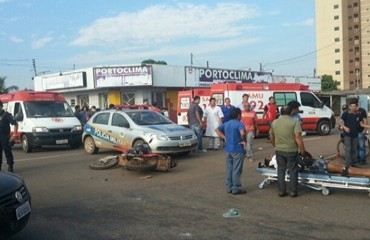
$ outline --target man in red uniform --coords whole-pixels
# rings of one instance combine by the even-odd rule
[[[251,111],[251,107],[250,103],[246,102],[244,104],[244,110],[242,111],[241,118],[241,122],[244,124],[246,133],[246,155],[247,159],[251,162],[253,162],[253,151],[252,146],[255,135],[258,135],[257,117],[256,113],[252,110]]]
[[[275,101],[274,97],[270,96],[272,97],[269,97],[269,102],[264,108],[263,119],[265,119],[267,120],[270,127],[271,127],[271,123],[278,117],[279,113],[279,109]],[[270,140],[269,135],[267,138],[268,142]]]

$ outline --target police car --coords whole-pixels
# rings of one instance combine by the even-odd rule
[[[174,154],[179,153],[185,155],[196,149],[197,143],[197,138],[193,131],[187,128],[174,123],[160,113],[154,111],[141,109],[110,109],[97,112],[92,116],[84,127],[84,131],[82,137],[85,151],[90,154],[97,153],[99,149],[109,149],[124,152],[133,147],[146,143],[149,145],[153,153],[164,154]]]

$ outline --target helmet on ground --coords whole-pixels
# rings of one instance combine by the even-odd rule
[[[308,152],[306,150],[306,152],[305,156],[303,156],[300,154],[299,153],[298,160],[298,166],[300,170],[304,170],[306,168],[310,167],[313,163],[314,160],[313,159],[312,155]]]
[[[136,154],[147,154],[151,152],[151,148],[150,147],[147,143],[142,143],[144,144],[139,144],[134,147]]]

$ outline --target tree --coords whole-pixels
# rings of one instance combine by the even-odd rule
[[[155,64],[166,65],[168,64],[164,61],[158,61],[151,59],[148,59],[144,60],[140,63],[143,64]]]
[[[334,80],[332,76],[330,75],[322,75],[321,78],[321,89],[324,93],[324,91],[329,91],[338,90],[338,85],[341,83],[338,81]]]
[[[0,92],[1,94],[6,93],[8,93],[12,91],[17,91],[19,89],[18,86],[13,85],[9,87],[6,87],[5,83],[6,77],[0,77]]]

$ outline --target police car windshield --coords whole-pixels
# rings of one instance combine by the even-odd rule
[[[159,113],[152,111],[149,110],[145,111],[141,111],[127,112],[128,116],[138,125],[156,125],[169,124],[173,124],[168,118],[164,116]]]
[[[36,102],[25,102],[24,104],[27,117],[41,118],[56,117],[74,117],[72,110],[68,104],[64,102],[44,101],[38,101]]]

